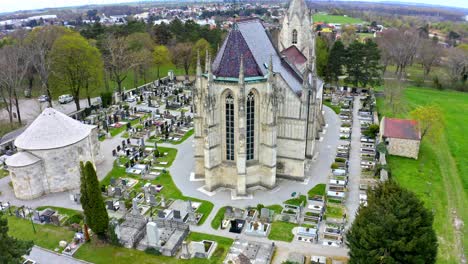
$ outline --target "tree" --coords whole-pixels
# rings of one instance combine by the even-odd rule
[[[330,83],[335,82],[338,87],[338,84],[339,76],[343,75],[343,68],[346,52],[345,48],[343,44],[340,40],[339,40],[334,43],[329,55],[325,75],[325,81]]]
[[[316,37],[316,62],[317,74],[321,77],[325,76],[326,68],[328,60],[329,54],[329,52],[327,44],[321,37]]]
[[[447,59],[445,65],[452,82],[455,85],[460,85],[462,91],[466,89],[465,85],[466,85],[468,77],[468,51],[462,49],[456,48],[449,48]]]
[[[421,44],[418,49],[417,58],[419,62],[423,66],[424,72],[424,79],[426,79],[431,70],[432,67],[440,62],[441,60],[442,55],[443,51],[439,44],[430,39],[422,39]]]
[[[134,67],[134,85],[138,87],[138,76],[143,77],[145,84],[147,81],[146,75],[148,70],[154,63],[153,56],[152,58],[152,53],[154,49],[154,45],[150,35],[146,33],[137,32],[132,34],[127,37],[127,41],[129,42],[129,47],[131,51],[134,55],[134,60],[136,67]]]
[[[29,254],[34,244],[33,241],[27,241],[19,240],[8,235],[8,221],[6,217],[5,218],[0,210],[0,263],[22,263],[22,256]]]
[[[52,80],[55,88],[67,87],[74,98],[76,109],[80,111],[80,93],[84,88],[88,98],[88,103],[90,103],[90,89],[99,86],[102,81],[103,64],[101,59],[101,55],[99,51],[96,47],[90,45],[87,40],[77,33],[60,36],[55,42],[51,52],[52,66]]]
[[[80,163],[81,175],[81,181],[80,190],[81,194],[80,201],[81,202],[85,217],[87,223],[91,229],[95,233],[101,238],[105,237],[108,231],[109,219],[102,196],[101,191],[99,187],[99,183],[95,169],[93,164],[88,161],[83,166],[83,162]]]
[[[161,66],[169,63],[170,61],[170,53],[167,47],[163,45],[157,45],[159,46],[155,46],[153,53],[154,63],[156,65],[157,71],[157,79],[161,78],[160,77],[160,68]]]
[[[413,192],[402,188],[392,180],[380,184],[375,190],[369,190],[368,195],[367,206],[361,206],[358,211],[356,218],[347,234],[347,244],[349,248],[350,264],[359,263],[435,263],[436,259],[438,243],[436,235],[433,229],[433,215],[416,196]]]
[[[402,80],[396,78],[394,79],[389,79],[385,80],[384,88],[385,102],[392,110],[393,115],[397,115],[397,111],[402,111],[404,106],[401,104],[403,103],[402,99],[404,88],[402,81]]]
[[[19,105],[18,94],[20,87],[22,87],[24,79],[30,68],[30,55],[25,44],[23,32],[18,32],[19,34],[15,36],[13,44],[4,46],[0,51],[0,77],[0,91],[3,102],[9,115],[10,124],[13,122],[13,106],[15,106],[17,118],[19,123],[22,124],[21,114]]]
[[[421,141],[426,135],[433,140],[439,139],[443,132],[445,124],[443,114],[441,110],[438,106],[434,105],[428,105],[426,106],[419,106],[414,110],[410,112],[410,116],[414,119],[418,121],[419,125],[419,128],[421,132]]]
[[[153,36],[155,40],[155,42],[159,44],[160,45],[167,45],[171,39],[172,38],[172,34],[167,24],[163,22],[163,23],[154,26],[153,31]]]
[[[183,68],[185,72],[186,78],[188,78],[190,68],[192,59],[192,44],[190,43],[179,43],[171,50],[172,56],[172,60],[174,64],[178,67],[182,67]]]
[[[380,84],[381,78],[380,53],[377,47],[376,43],[371,40],[367,40],[365,44],[358,41],[351,43],[346,51],[346,55],[345,64],[348,75],[344,82],[358,86],[360,83],[365,88],[368,84],[372,86]]]
[[[106,68],[109,72],[112,80],[117,83],[118,89],[119,94],[122,94],[122,82],[127,78],[129,71],[138,66],[139,64],[135,58],[135,53],[131,49],[129,43],[125,37],[117,37],[113,35],[108,35],[103,42],[103,49],[104,57]]]
[[[356,29],[354,26],[350,25],[343,27],[342,32],[340,39],[344,45],[346,47],[347,47],[352,43],[358,39],[358,35],[356,33]]]
[[[198,52],[200,55],[200,59],[201,67],[203,68],[205,67],[206,57],[206,52],[208,52],[211,54],[212,54],[212,50],[210,44],[205,39],[201,38],[195,43],[192,49],[192,60],[191,65],[196,65],[197,60],[197,56]]]

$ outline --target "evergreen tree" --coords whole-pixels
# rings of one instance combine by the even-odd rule
[[[381,80],[381,67],[379,63],[380,57],[380,52],[375,42],[371,40],[367,40],[366,43],[362,43],[356,40],[351,43],[346,51],[346,55],[345,64],[348,76],[344,81],[355,86],[361,85],[363,87],[370,85],[374,86],[380,84]]]
[[[392,181],[388,181],[378,186],[375,190],[368,192],[368,205],[360,207],[356,218],[347,234],[347,244],[349,248],[350,264],[357,263],[424,263],[426,264],[435,263],[437,252],[437,238],[432,226],[433,224],[433,215],[411,191],[402,188],[396,183]]]
[[[343,68],[346,52],[345,48],[343,44],[340,40],[339,40],[334,43],[334,44],[330,52],[328,59],[327,65],[327,69],[325,73],[325,81],[329,83],[331,83],[335,82],[338,87],[338,80],[339,76],[343,75]]]
[[[326,41],[321,38],[322,37],[317,37],[316,40],[316,61],[317,73],[320,77],[324,77],[325,75],[329,54],[328,47]]]
[[[80,200],[86,218],[86,222],[94,233],[95,233],[101,238],[106,235],[109,223],[109,219],[102,196],[101,191],[99,187],[99,183],[94,166],[91,162],[87,161],[85,165],[81,164],[82,175],[81,178],[81,196]]]
[[[33,245],[33,241],[24,241],[13,238],[8,235],[8,221],[6,217],[3,217],[3,213],[0,211],[0,263],[21,263],[21,256],[29,254]]]

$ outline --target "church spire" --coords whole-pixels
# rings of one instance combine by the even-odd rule
[[[208,71],[209,58],[209,54],[208,49],[206,49],[205,54],[205,73],[209,72]]]
[[[214,81],[213,80],[213,75],[211,67],[211,56],[209,52],[207,50],[206,61],[206,67],[207,71],[206,69],[208,76],[208,82]]]

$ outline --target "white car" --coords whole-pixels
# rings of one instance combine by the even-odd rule
[[[72,95],[68,94],[64,94],[64,95],[59,96],[58,102],[61,104],[66,104],[73,101],[73,99],[74,99]]]

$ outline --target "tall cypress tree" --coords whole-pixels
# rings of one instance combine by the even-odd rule
[[[365,207],[360,207],[356,218],[347,234],[347,244],[349,248],[350,264],[359,263],[421,263],[428,264],[435,263],[436,259],[438,245],[436,235],[433,227],[433,215],[416,196],[413,192],[402,188],[396,183],[392,181],[388,181],[378,186],[375,190],[368,191],[368,205]]]
[[[24,241],[13,238],[8,235],[8,221],[6,217],[4,217],[2,212],[0,212],[0,263],[21,263],[21,256],[29,254],[33,245],[33,241]]]
[[[379,63],[380,59],[380,52],[375,42],[371,40],[367,40],[365,44],[356,40],[351,43],[346,51],[346,55],[345,64],[348,75],[344,82],[357,86],[360,85],[365,88],[368,84],[373,85],[378,85],[381,81],[381,70],[382,68]]]
[[[99,187],[99,183],[96,172],[92,163],[88,161],[83,167],[81,163],[82,174],[81,179],[81,201],[86,221],[89,226],[98,236],[102,238],[106,235],[109,223],[109,219],[102,196],[101,191]]]

